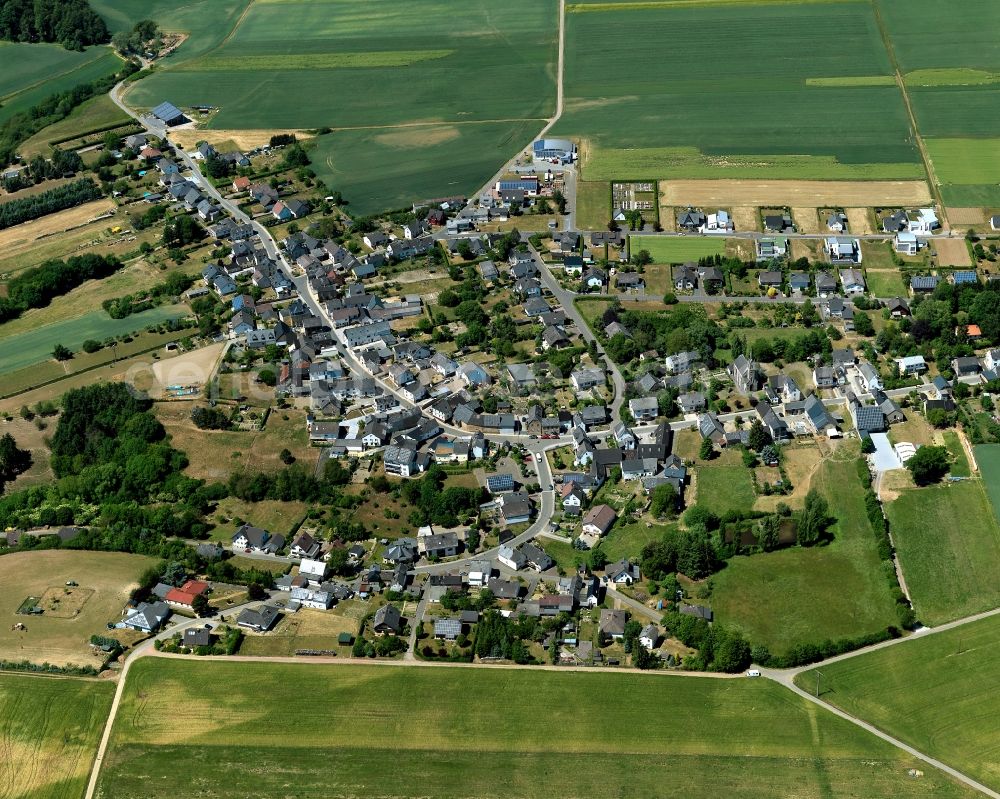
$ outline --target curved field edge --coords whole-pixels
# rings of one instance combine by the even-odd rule
[[[380,665],[195,662],[147,658],[132,665],[97,794],[122,799],[196,794],[210,789],[214,796],[264,797],[286,792],[291,783],[304,795],[345,796],[504,797],[653,795],[673,783],[691,797],[760,795],[965,796],[972,794],[929,769],[920,781],[909,777],[910,759],[888,745],[766,680],[683,678],[660,674],[588,673],[514,669],[406,667]]]
[[[997,719],[1000,714],[1000,698],[995,687],[1000,677],[1000,616],[995,616],[931,635],[916,636],[896,645],[827,665],[799,675],[796,682],[804,689],[813,691],[820,671],[821,698],[974,778],[993,789],[1000,790],[1000,759],[997,752]]]
[[[77,679],[0,673],[0,786],[0,795],[19,799],[61,799],[82,795],[110,707],[114,691],[114,683]]]

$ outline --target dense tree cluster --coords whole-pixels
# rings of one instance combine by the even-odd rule
[[[162,239],[164,245],[171,246],[182,246],[199,241],[205,236],[205,231],[193,218],[187,215],[180,215],[165,226]]]
[[[905,464],[910,471],[916,484],[920,486],[924,486],[941,480],[950,468],[950,458],[947,448],[943,446],[920,446]]]
[[[7,433],[0,437],[0,492],[5,482],[12,480],[32,466],[32,459],[30,451],[20,449],[17,445],[15,439]]]
[[[434,465],[418,480],[409,480],[402,484],[401,489],[402,497],[410,504],[415,506],[419,524],[434,524],[447,527],[456,526],[459,522],[459,514],[475,514],[482,499],[481,489],[454,486],[443,488],[447,475],[440,466]]]
[[[643,352],[651,350],[666,354],[692,350],[700,352],[706,363],[712,363],[711,357],[723,335],[722,329],[713,321],[708,318],[704,307],[692,304],[677,307],[667,313],[652,314],[634,311],[623,311],[616,302],[605,313],[601,322],[602,328],[616,320],[630,331],[630,335],[618,334],[611,338],[605,348],[610,358],[617,363],[627,363]]]
[[[229,430],[232,425],[229,415],[220,409],[200,406],[193,409],[191,415],[192,422],[200,429],[215,430]]]
[[[105,21],[90,6],[87,0],[0,0],[0,39],[18,42],[36,42],[59,43],[68,49],[81,50],[88,45],[106,43],[110,37]]]
[[[35,155],[30,161],[27,168],[12,176],[4,178],[0,183],[5,190],[12,193],[39,183],[47,179],[51,179],[70,176],[85,169],[81,156],[75,151],[71,150],[65,151],[53,146],[49,158],[39,154]]]
[[[476,629],[474,648],[475,654],[481,658],[491,658],[512,660],[520,665],[535,662],[524,639],[529,639],[537,626],[537,620],[521,616],[516,619],[506,618],[496,610],[490,609],[482,615]]]
[[[0,204],[0,230],[97,199],[102,196],[101,190],[91,178],[84,178],[71,183],[56,187],[32,196],[17,199]]]
[[[145,52],[147,48],[159,39],[160,33],[157,25],[153,20],[139,20],[130,31],[119,31],[112,36],[111,43],[122,55],[139,54]]]
[[[108,277],[123,266],[115,256],[86,255],[73,256],[65,261],[54,260],[48,261],[37,267],[27,270],[11,280],[7,285],[7,297],[0,297],[0,322],[16,318],[28,309],[44,307],[54,298],[65,294],[88,280]]]
[[[726,628],[718,624],[710,625],[702,618],[669,611],[663,618],[664,625],[670,634],[686,645],[698,649],[697,655],[689,656],[684,660],[684,667],[691,670],[734,673],[744,670],[751,662],[751,651],[749,643],[737,632]]]

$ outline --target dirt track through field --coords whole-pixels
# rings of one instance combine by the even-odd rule
[[[839,181],[793,180],[762,181],[725,179],[721,180],[678,180],[662,181],[663,204],[680,206],[695,205],[715,205],[786,206],[799,208],[833,206],[853,206],[914,205],[929,202],[931,197],[927,184],[922,181]]]

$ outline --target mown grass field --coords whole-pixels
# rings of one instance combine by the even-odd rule
[[[919,619],[928,625],[935,625],[1000,605],[1000,526],[987,498],[983,481],[972,480],[967,482],[904,490],[897,499],[887,504],[886,508],[897,553]]]
[[[3,338],[3,346],[0,355],[0,374],[12,372],[49,359],[56,344],[62,344],[77,352],[84,340],[91,339],[102,341],[108,337],[131,333],[170,319],[183,317],[187,311],[184,306],[171,306],[167,305],[132,315],[120,320],[113,319],[103,310],[90,312],[79,317],[49,324],[35,330]]]
[[[832,528],[833,540],[825,546],[806,548],[793,547],[776,552],[731,558],[725,569],[713,576],[711,603],[718,621],[741,629],[753,642],[765,644],[775,653],[783,653],[797,643],[812,643],[875,632],[897,623],[892,597],[878,557],[875,539],[863,507],[863,490],[853,460],[836,458],[823,461],[811,484],[823,493],[836,520]]]
[[[756,495],[752,483],[750,471],[743,465],[738,450],[724,451],[713,460],[708,462],[699,461],[696,472],[697,488],[697,504],[710,509],[719,516],[729,511],[748,511],[752,509]]]
[[[653,258],[654,262],[670,264],[694,261],[707,256],[726,253],[726,240],[721,237],[702,237],[696,236],[684,237],[651,236],[631,235],[630,240],[630,252],[635,253],[643,249],[647,250]]]
[[[0,557],[0,613],[5,621],[0,627],[0,659],[15,660],[27,659],[35,663],[48,662],[59,665],[97,665],[101,660],[90,651],[89,639],[92,634],[108,634],[106,623],[120,620],[123,607],[143,570],[155,564],[155,559],[137,555],[65,550],[46,550],[34,552],[14,553]],[[69,580],[77,582],[83,591],[92,591],[75,616],[64,618],[48,613],[37,616],[14,616],[15,611],[28,596],[42,597],[47,589],[62,589]],[[16,620],[26,624],[26,631],[10,629]]]
[[[1000,618],[992,617],[937,634],[920,637],[879,651],[821,667],[822,698],[993,788],[1000,791],[1000,758],[997,754],[996,738],[1000,699],[995,688],[1000,676]],[[802,687],[815,687],[815,672],[806,672],[799,677]]]
[[[567,16],[566,109],[554,133],[581,136],[591,147],[584,160],[584,177],[593,181],[643,173],[665,178],[715,178],[860,179],[923,177],[919,156],[908,135],[908,123],[900,91],[883,79],[872,82],[868,76],[890,76],[892,71],[871,6],[863,3],[735,4],[692,3],[601,5],[597,13],[579,13],[574,5]],[[842,125],[842,108],[850,108],[851,125]]]
[[[852,725],[810,706],[769,681],[681,679],[648,675],[336,665],[169,662],[150,658],[133,665],[96,795],[121,799],[199,794],[210,789],[214,796],[267,797],[285,793],[291,784],[300,795],[347,796],[502,797],[662,795],[664,784],[679,785],[689,797],[830,796],[966,796],[971,794],[929,769],[919,781],[906,776],[911,759]],[[303,717],[326,720],[303,735]],[[256,768],[280,752],[280,767]],[[508,702],[509,695],[531,695],[532,702]],[[608,705],[643,709],[607,714]]]
[[[870,292],[877,297],[905,297],[908,292],[908,286],[900,272],[894,269],[888,270],[866,270],[866,281]]]
[[[0,776],[4,796],[28,799],[63,799],[82,796],[114,692],[114,683],[93,680],[67,679],[0,673],[0,746],[5,755],[0,758]]]

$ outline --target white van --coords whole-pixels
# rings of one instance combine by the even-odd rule
[[[749,669],[746,673],[746,677],[753,677],[751,678],[761,677],[761,672],[757,669]]]

